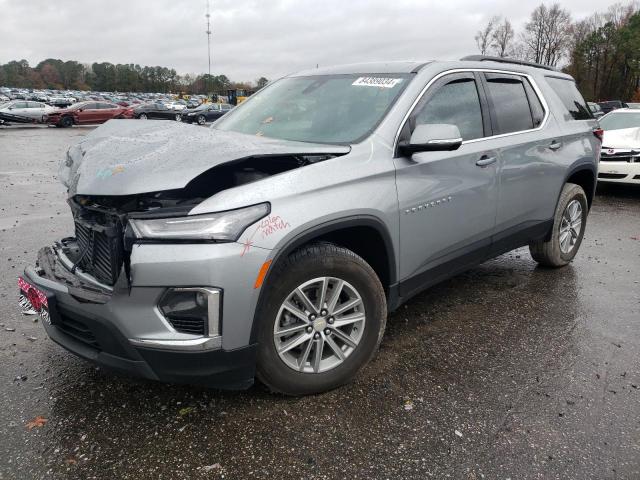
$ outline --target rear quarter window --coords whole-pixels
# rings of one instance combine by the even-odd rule
[[[578,89],[574,81],[567,79],[555,77],[546,77],[547,82],[558,96],[566,108],[568,112],[574,120],[589,120],[593,118],[592,114],[584,99]]]

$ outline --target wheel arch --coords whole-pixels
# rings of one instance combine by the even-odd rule
[[[563,185],[567,183],[573,183],[582,187],[586,195],[589,208],[591,207],[595,195],[595,191],[597,183],[597,168],[593,163],[589,162],[590,163],[582,163],[575,166],[569,170]],[[557,198],[560,198],[561,191]]]
[[[311,243],[322,242],[330,242],[348,249],[360,256],[374,269],[382,284],[389,303],[396,293],[397,273],[395,251],[390,233],[384,223],[374,216],[360,215],[337,219],[312,227],[285,240],[281,246],[277,248],[277,252],[265,277],[263,285],[268,286],[271,275],[278,263],[296,250]],[[255,308],[251,330],[251,343],[256,343],[258,334],[259,315],[266,297],[266,288],[262,287]]]

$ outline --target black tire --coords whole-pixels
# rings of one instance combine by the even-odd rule
[[[175,115],[175,121],[180,122],[181,122],[182,118],[182,115],[178,113],[176,114]]]
[[[148,118],[148,117],[146,113],[142,113],[137,117],[142,120],[147,120]]]
[[[546,241],[542,240],[529,244],[529,247],[532,258],[542,266],[556,268],[564,266],[571,262],[576,255],[580,247],[584,235],[588,212],[588,203],[586,195],[581,186],[570,183],[566,183],[563,188],[555,212],[553,227],[550,238]],[[570,251],[563,252],[560,245],[560,231],[563,215],[569,204],[575,200],[578,201],[582,209],[581,227],[574,244]]]
[[[205,119],[204,115],[199,115],[197,119],[197,123],[200,125],[204,125],[206,122],[206,117]]]
[[[256,317],[260,321],[258,337],[257,376],[271,391],[294,396],[314,394],[331,390],[351,381],[356,375],[373,357],[377,351],[385,330],[387,311],[384,290],[380,281],[373,269],[360,257],[350,250],[328,243],[317,243],[301,248],[276,265],[269,279],[269,284],[264,286],[266,296]],[[340,278],[351,284],[361,296],[366,318],[365,327],[358,345],[342,363],[330,370],[318,373],[306,373],[295,370],[287,365],[279,356],[274,342],[273,331],[280,307],[290,293],[297,287],[310,280],[324,276]]]
[[[68,116],[63,116],[59,123],[60,127],[67,128],[73,126],[73,122],[74,124],[72,117]]]

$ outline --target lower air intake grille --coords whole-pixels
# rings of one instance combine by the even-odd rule
[[[60,318],[60,322],[55,325],[66,334],[72,337],[76,340],[85,344],[95,349],[100,349],[100,346],[96,338],[87,326],[82,322],[71,318],[61,313]]]

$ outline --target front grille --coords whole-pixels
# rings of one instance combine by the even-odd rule
[[[609,179],[621,179],[626,177],[628,175],[624,174],[619,174],[603,173],[599,173],[598,176],[598,178]]]
[[[78,245],[78,256],[75,261],[81,270],[91,275],[101,282],[110,285],[115,285],[123,264],[123,242],[122,227],[117,216],[78,209],[74,211],[75,233]]]
[[[190,318],[183,316],[176,318],[178,316],[171,316],[167,318],[168,322],[172,325],[175,330],[182,333],[198,335],[205,335],[205,321],[201,318],[194,317]]]
[[[83,343],[95,349],[100,349],[100,346],[96,338],[89,328],[82,322],[71,318],[61,313],[59,317],[59,322],[55,324],[62,332],[78,341]]]
[[[636,162],[640,163],[640,157],[636,157],[628,155],[601,155],[601,161],[608,162],[614,161],[617,162],[621,162],[632,163]]]

